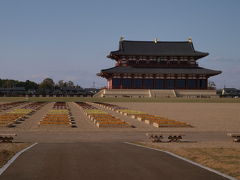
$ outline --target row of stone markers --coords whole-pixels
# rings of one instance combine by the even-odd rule
[[[77,127],[74,119],[66,102],[56,102],[55,104],[54,102],[53,108],[50,110],[48,112],[42,119],[39,123],[40,126],[44,126],[48,125],[61,127],[62,126],[73,127]]]
[[[0,127],[14,127],[18,124],[20,124],[28,118],[34,113],[38,110],[44,105],[47,103],[41,102],[33,102],[35,103],[30,103],[20,108],[17,108],[5,113],[0,115]]]
[[[20,101],[16,102],[12,102],[1,104],[0,105],[0,112],[3,111],[7,110],[11,108],[13,108],[20,105],[22,105],[26,102]]]
[[[121,128],[132,127],[128,123],[107,113],[107,112],[101,110],[91,105],[84,102],[76,102],[77,105],[82,108],[87,117],[98,127],[100,128],[102,127],[107,128],[105,127],[117,128]]]
[[[184,122],[182,122],[174,120],[159,116],[149,114],[145,112],[134,110],[129,109],[125,107],[121,107],[117,105],[107,103],[99,102],[95,102],[95,104],[101,105],[100,106],[108,109],[114,111],[123,115],[129,116],[140,121],[150,124],[156,127],[192,127],[191,125]]]

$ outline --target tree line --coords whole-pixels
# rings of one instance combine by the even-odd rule
[[[38,84],[38,83],[29,80],[23,81],[14,80],[10,79],[0,79],[0,88],[12,89],[17,88],[23,88],[27,91],[32,90],[53,90],[65,88],[75,88],[82,89],[79,85],[75,85],[74,82],[61,80],[56,83],[50,78],[45,78],[42,82]]]

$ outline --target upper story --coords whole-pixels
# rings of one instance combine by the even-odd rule
[[[197,60],[206,56],[210,53],[197,51],[195,50],[191,39],[189,37],[188,41],[173,42],[165,41],[157,41],[159,40],[151,41],[130,41],[121,39],[119,42],[119,50],[115,51],[111,51],[107,57],[112,59],[116,61],[116,66],[122,66],[145,67],[198,67]]]

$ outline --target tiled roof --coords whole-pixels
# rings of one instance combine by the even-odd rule
[[[117,66],[112,68],[101,70],[100,74],[105,73],[117,73],[122,74],[120,73],[133,74],[192,74],[203,75],[203,74],[211,76],[216,75],[221,73],[221,71],[212,70],[199,67],[195,68],[145,68],[131,67],[129,66],[125,67],[121,66]]]
[[[208,55],[208,53],[196,51],[195,50],[192,42],[186,41],[180,42],[176,42],[156,41],[158,42],[150,41],[128,41],[124,40],[119,42],[119,50],[110,52],[110,56],[113,55],[135,55],[164,56],[188,56],[203,57]]]

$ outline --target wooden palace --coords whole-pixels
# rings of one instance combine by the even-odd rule
[[[189,37],[188,41],[179,42],[153,41],[130,41],[121,39],[119,43],[119,50],[110,52],[110,53],[107,57],[116,61],[116,66],[108,69],[103,69],[98,75],[107,79],[108,85],[108,89],[195,89],[204,90],[208,88],[208,78],[221,73],[221,71],[218,71],[204,68],[199,66],[197,62],[200,59],[208,55],[208,53],[195,50],[191,39]]]

